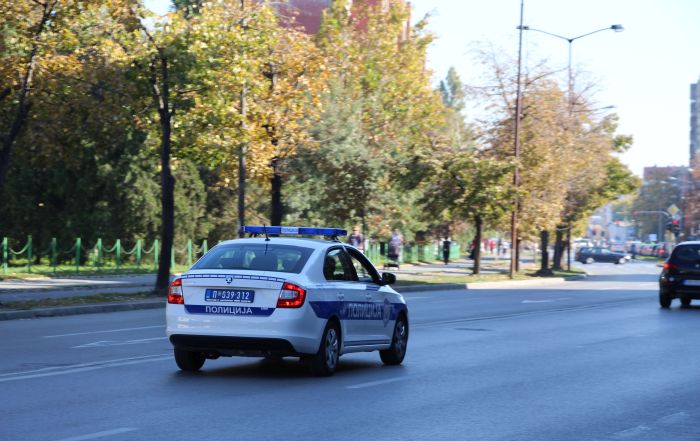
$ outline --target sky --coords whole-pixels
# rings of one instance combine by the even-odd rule
[[[624,32],[603,31],[574,41],[572,45],[573,67],[585,80],[595,82],[597,91],[594,98],[600,107],[615,106],[613,110],[620,118],[619,133],[634,136],[634,146],[620,158],[640,177],[645,166],[688,165],[689,153],[690,84],[700,81],[700,0],[524,0],[524,25],[570,38],[616,24],[624,25]],[[452,65],[466,84],[477,86],[484,84],[473,53],[478,43],[487,43],[517,58],[520,0],[412,0],[414,22],[429,13],[428,28],[437,38],[428,51],[429,68],[433,70],[436,84],[445,74]],[[562,69],[561,86],[566,87],[566,68],[568,64],[568,42],[537,32],[524,32],[523,47],[524,68],[545,58],[552,69]],[[157,13],[166,13],[171,0],[145,0],[145,4]],[[467,119],[479,118],[467,112]]]

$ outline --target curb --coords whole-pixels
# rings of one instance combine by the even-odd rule
[[[541,278],[529,280],[513,280],[490,282],[474,282],[462,284],[457,283],[429,285],[430,284],[420,285],[412,285],[394,288],[397,292],[402,293],[451,290],[467,290],[490,289],[524,286],[543,286],[556,284],[569,281],[574,281],[583,280],[588,277],[584,274],[576,276],[566,277]]]
[[[64,291],[75,291],[97,289],[115,289],[122,288],[145,287],[153,287],[152,283],[145,284],[143,283],[127,283],[123,284],[109,284],[87,285],[69,285],[54,287],[45,287],[21,288],[14,289],[0,288],[0,294],[21,293],[43,291],[55,291],[59,290]]]
[[[161,300],[153,300],[137,301],[125,303],[116,302],[99,304],[70,306],[49,308],[41,308],[29,310],[24,310],[0,312],[0,321],[22,319],[32,319],[44,317],[62,316],[97,313],[114,312],[134,310],[164,308],[165,306],[165,299]]]

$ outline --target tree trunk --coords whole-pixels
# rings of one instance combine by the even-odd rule
[[[34,41],[20,87],[17,110],[14,115],[13,121],[8,132],[2,136],[2,150],[0,153],[0,195],[2,193],[9,168],[14,144],[27,120],[29,108],[27,101],[28,95],[32,86],[35,69],[35,61],[37,53],[37,45],[36,41],[42,34],[50,17],[54,14],[54,10],[55,2],[51,6],[48,1],[43,6],[42,17],[38,25],[34,35]]]
[[[552,270],[562,270],[562,260],[564,252],[565,247],[564,236],[564,226],[558,226],[556,230],[555,239],[554,254],[552,264]]]
[[[544,230],[540,232],[541,246],[541,253],[542,257],[541,262],[541,267],[537,274],[544,275],[550,275],[551,271],[549,268],[549,253],[548,249],[549,241],[549,231]]]
[[[270,219],[271,225],[277,226],[281,225],[283,216],[282,195],[282,177],[279,170],[279,158],[274,158],[271,163],[273,172],[271,180],[271,214]]]
[[[157,293],[166,295],[170,281],[171,259],[171,252],[173,247],[174,233],[174,188],[175,184],[170,165],[171,147],[172,115],[169,100],[169,73],[168,60],[161,53],[160,64],[161,88],[158,87],[158,77],[153,70],[152,75],[152,83],[154,91],[154,96],[157,100],[161,131],[161,193],[162,221],[161,238],[162,242],[159,259],[159,265],[155,289]]]
[[[245,143],[240,145],[239,158],[239,174],[238,197],[238,217],[239,237],[244,237],[244,233],[242,232],[242,228],[245,224],[245,206],[246,184],[246,159],[247,147]],[[247,104],[246,97],[246,88],[243,84],[240,95],[240,113],[242,117],[242,123],[241,128],[244,133],[246,130]],[[243,7],[243,3],[241,3],[241,7]]]
[[[482,237],[483,223],[481,215],[476,215],[474,221],[475,219],[475,227],[476,231],[475,236],[475,241],[476,245],[474,249],[474,257],[473,274],[479,274],[480,270],[481,258],[481,247]]]

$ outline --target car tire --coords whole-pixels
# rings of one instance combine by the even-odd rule
[[[672,298],[670,294],[668,292],[664,291],[660,291],[659,294],[659,302],[661,307],[664,308],[668,308],[671,306]]]
[[[340,342],[340,332],[337,323],[330,321],[325,327],[318,352],[314,355],[308,358],[310,370],[314,376],[331,376],[335,371],[339,360]]]
[[[401,364],[406,354],[409,331],[408,321],[406,320],[405,315],[401,314],[398,318],[395,325],[390,348],[389,349],[380,351],[380,357],[383,363],[387,365],[397,365]]]
[[[626,258],[623,257],[619,259],[617,263],[620,264],[625,264],[627,262]]]
[[[176,363],[179,368],[184,371],[193,372],[200,370],[203,365],[205,361],[205,357],[202,353],[182,350],[174,349],[174,354]]]
[[[596,261],[591,257],[589,257],[585,259],[585,263],[590,264],[594,263]]]
[[[686,308],[691,306],[691,298],[687,297],[682,297],[680,298],[681,304],[681,306]]]

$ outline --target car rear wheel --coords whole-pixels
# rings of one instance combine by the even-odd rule
[[[669,308],[671,304],[672,299],[670,294],[668,292],[664,291],[660,291],[659,296],[659,302],[661,307],[664,308]]]
[[[404,315],[400,315],[396,322],[391,345],[389,349],[380,351],[380,357],[383,363],[389,365],[397,365],[401,364],[406,354],[409,328],[408,327],[408,323]]]
[[[335,322],[329,322],[324,331],[319,348],[318,353],[308,358],[310,368],[313,375],[318,376],[330,376],[334,373],[338,363],[339,358],[340,338],[339,328]]]
[[[687,297],[681,297],[680,299],[682,307],[689,307],[691,303],[691,298]]]
[[[174,354],[176,363],[179,368],[184,371],[188,371],[192,372],[197,371],[202,367],[205,361],[205,356],[201,353],[176,349],[174,349]]]
[[[585,259],[585,263],[590,264],[594,263],[595,260],[591,257],[589,257]]]

